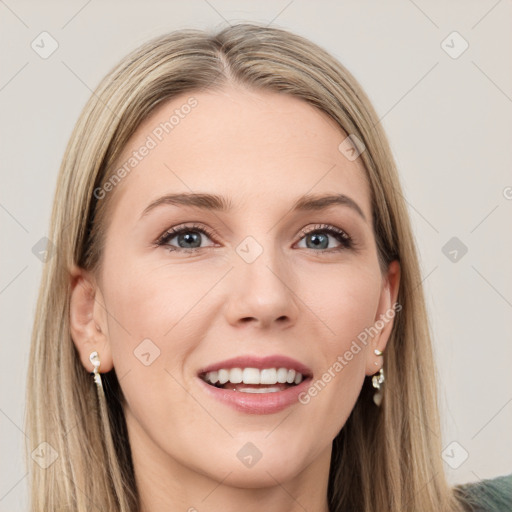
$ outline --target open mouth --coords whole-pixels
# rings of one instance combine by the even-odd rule
[[[247,393],[275,393],[296,386],[309,377],[293,369],[283,367],[281,368],[267,368],[263,369],[253,368],[232,368],[200,373],[199,377],[211,386],[222,389]]]

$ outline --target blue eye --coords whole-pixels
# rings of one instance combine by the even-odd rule
[[[340,246],[336,247],[331,247],[331,249],[335,250],[349,249],[353,247],[354,243],[350,236],[340,229],[327,225],[319,225],[308,231],[304,230],[300,233],[304,236],[300,240],[306,239],[306,247],[301,247],[315,250],[320,249],[329,249],[329,237],[336,239],[339,242]],[[311,243],[308,245],[308,241]]]
[[[179,228],[172,228],[165,233],[157,242],[157,245],[167,245],[171,251],[178,250],[186,252],[194,252],[201,248],[201,240],[203,235],[212,239],[213,235],[203,227],[195,226],[186,226]],[[177,244],[184,244],[177,247],[168,243],[173,239],[177,239]]]
[[[327,225],[315,225],[311,230],[303,230],[299,233],[303,236],[299,241],[306,240],[306,245],[298,248],[304,248],[311,249],[319,253],[330,253],[353,248],[355,244],[352,238],[342,230],[333,226]],[[212,232],[201,226],[190,226],[174,227],[165,232],[157,241],[156,245],[161,246],[165,246],[171,251],[178,251],[188,253],[192,253],[208,247],[213,247],[213,245],[205,246],[201,246],[203,235],[211,240],[215,238]],[[335,239],[340,245],[333,247],[329,247],[331,237]],[[170,242],[176,240],[175,245]]]

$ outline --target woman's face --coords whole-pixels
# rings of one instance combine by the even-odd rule
[[[374,337],[362,335],[393,307],[398,287],[397,267],[392,266],[389,275],[381,275],[373,232],[370,192],[360,159],[339,147],[346,137],[329,117],[298,99],[275,93],[230,89],[184,95],[162,105],[138,129],[118,161],[120,182],[96,192],[100,201],[113,194],[100,276],[89,276],[96,289],[94,317],[102,344],[97,346],[104,372],[114,367],[126,400],[125,411],[135,466],[161,476],[163,471],[197,474],[240,487],[275,485],[314,469],[326,479],[332,441],[343,426],[355,404],[366,375],[377,373],[383,360],[372,352],[377,347],[384,351],[392,320]],[[88,355],[95,347],[80,347],[83,364],[91,371]],[[222,388],[205,382],[205,370],[211,380],[231,378]],[[342,195],[349,199],[307,203],[315,198]],[[170,229],[181,231],[164,236]]]

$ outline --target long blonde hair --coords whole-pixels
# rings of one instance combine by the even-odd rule
[[[139,502],[122,405],[124,399],[114,370],[103,375],[107,407],[101,408],[92,377],[82,365],[71,338],[69,322],[70,268],[74,265],[96,272],[100,268],[108,210],[113,192],[99,202],[93,191],[107,182],[115,170],[116,159],[141,122],[164,101],[184,93],[220,88],[230,81],[254,90],[262,89],[292,95],[327,113],[346,134],[354,134],[367,148],[360,156],[365,166],[372,197],[374,231],[382,270],[395,258],[402,265],[398,301],[402,308],[395,318],[384,360],[385,381],[382,407],[373,405],[371,385],[368,378],[348,420],[334,441],[328,487],[330,511],[355,510],[362,512],[418,510],[424,512],[461,511],[452,489],[447,485],[441,458],[441,444],[433,356],[417,254],[405,202],[389,145],[371,103],[352,75],[328,53],[306,39],[283,30],[240,23],[213,35],[197,30],[182,30],[153,39],[128,55],[104,78],[86,105],[71,136],[60,169],[48,237],[56,247],[56,253],[45,264],[37,306],[30,355],[27,392],[27,431],[31,446],[27,446],[27,459],[31,476],[31,511],[49,512],[65,510],[84,512],[94,507],[115,512],[138,512]],[[30,452],[42,442],[48,443],[59,457],[46,470],[31,461]]]

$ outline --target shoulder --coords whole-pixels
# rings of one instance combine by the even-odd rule
[[[467,508],[468,512],[507,512],[512,511],[512,474],[504,476],[473,483],[463,484],[455,486],[456,493]]]

